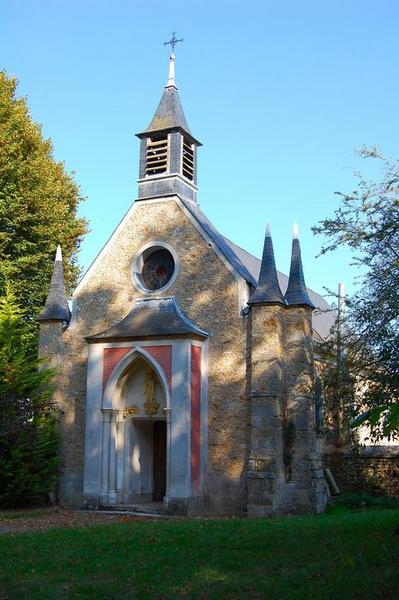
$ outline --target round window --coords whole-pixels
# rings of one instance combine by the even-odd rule
[[[134,278],[139,287],[143,288],[147,291],[156,291],[161,289],[169,284],[176,273],[176,265],[174,257],[171,251],[163,246],[156,245],[153,245],[141,251],[136,258],[133,264],[133,272]]]

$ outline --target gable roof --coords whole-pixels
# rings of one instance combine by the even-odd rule
[[[260,260],[227,238],[220,234],[195,202],[176,194],[172,194],[170,199],[175,198],[189,213],[191,217],[201,230],[210,238],[224,258],[243,279],[255,289],[258,282],[261,264]],[[334,322],[336,315],[324,298],[309,288],[307,288],[309,296],[317,310],[313,315],[313,326],[316,333],[323,339],[327,337]],[[102,249],[82,277],[74,293],[76,294],[92,271],[105,251],[108,245],[134,209],[144,201],[140,200],[134,203],[128,210]],[[278,280],[282,293],[286,292],[289,277],[277,270]]]

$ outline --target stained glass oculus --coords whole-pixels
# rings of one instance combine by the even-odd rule
[[[162,288],[169,282],[173,275],[175,267],[173,256],[167,249],[161,248],[150,253],[144,258],[141,276],[143,283],[148,290],[157,290]]]

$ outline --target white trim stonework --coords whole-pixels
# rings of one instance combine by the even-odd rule
[[[208,338],[202,345],[201,356],[201,392],[200,396],[201,410],[201,470],[200,491],[204,491],[205,478],[208,468],[208,366],[209,344]]]
[[[129,428],[145,421],[149,422],[166,420],[167,449],[165,509],[175,512],[186,512],[191,503],[198,504],[198,498],[191,498],[191,343],[202,347],[201,374],[201,482],[204,482],[206,465],[206,433],[207,343],[200,343],[187,339],[177,340],[157,340],[138,342],[120,342],[89,344],[87,388],[84,483],[84,501],[86,506],[111,505],[122,505],[139,499],[131,493],[132,480],[129,465],[133,458]],[[137,358],[142,358],[154,369],[160,381],[165,400],[164,416],[124,418],[120,382],[122,377]],[[146,346],[160,346],[171,345],[172,355],[172,366],[171,389],[162,368],[150,353],[146,351]],[[103,356],[105,348],[131,348],[131,350],[123,356],[111,373],[103,392]]]

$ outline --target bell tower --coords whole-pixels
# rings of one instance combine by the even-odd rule
[[[138,200],[168,196],[178,194],[196,202],[197,198],[197,148],[202,144],[193,137],[188,126],[180,100],[175,80],[175,56],[172,50],[169,61],[169,77],[157,109],[148,127],[141,133],[136,134],[141,140],[138,188]],[[172,48],[178,39],[172,38]]]

